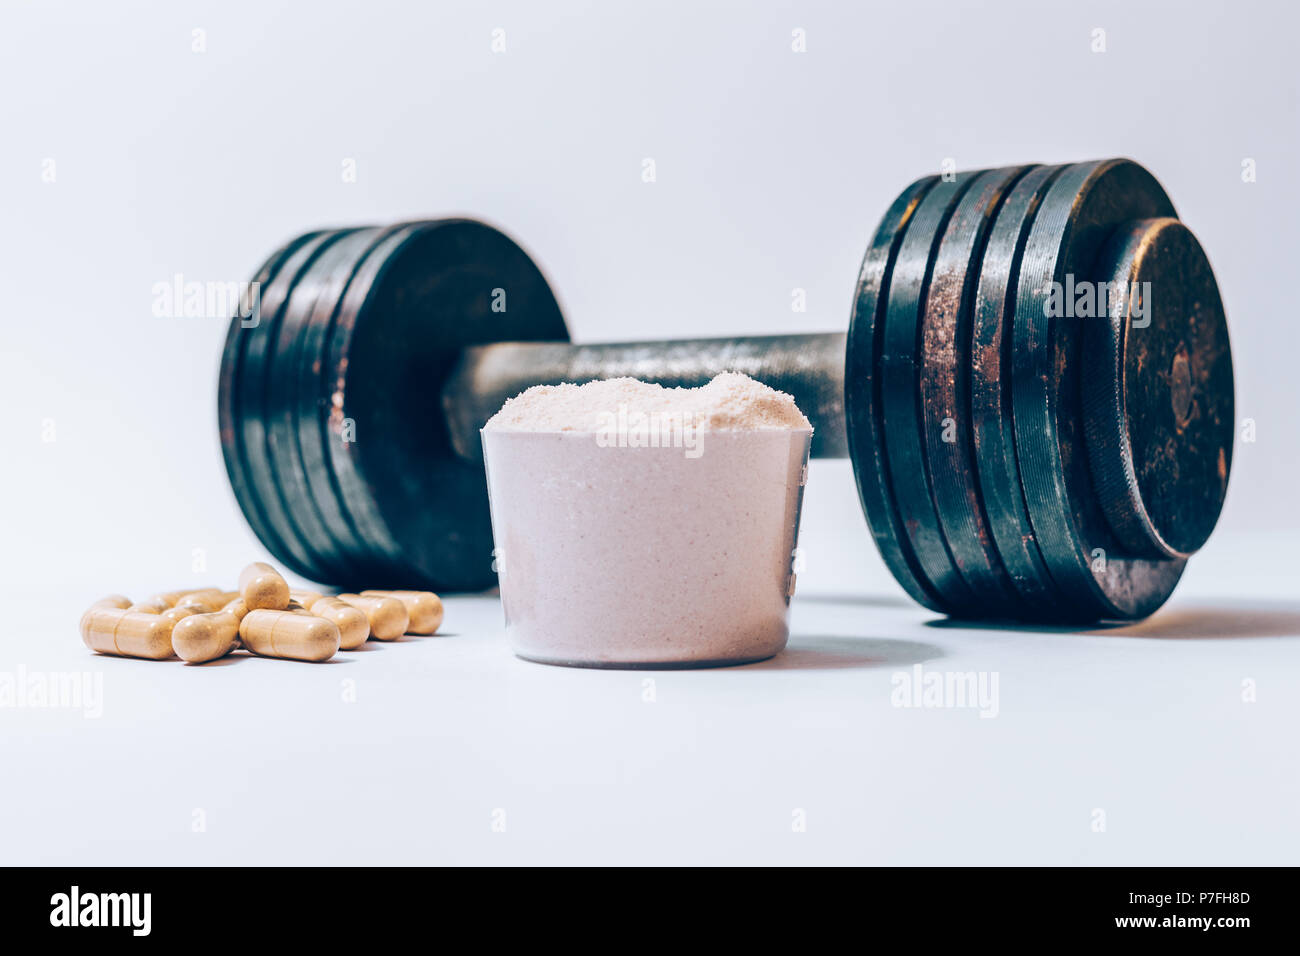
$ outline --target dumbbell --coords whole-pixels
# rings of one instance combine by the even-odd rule
[[[481,221],[451,219],[306,233],[275,252],[259,270],[260,307],[255,321],[232,319],[222,360],[218,402],[223,455],[237,501],[256,534],[277,558],[303,577],[352,589],[379,580],[393,587],[471,591],[493,585],[491,530],[479,430],[504,401],[529,386],[628,375],[670,386],[699,386],[723,370],[738,370],[791,394],[814,425],[813,456],[851,458],[871,534],[892,573],[911,596],[933,610],[960,617],[1062,622],[1139,618],[1160,607],[1217,521],[1227,484],[1234,435],[1232,366],[1222,303],[1205,255],[1150,172],[1125,159],[1056,166],[1022,166],[922,178],[905,189],[885,214],[863,259],[848,332],[586,345],[571,345],[560,307],[540,270],[514,241]]]

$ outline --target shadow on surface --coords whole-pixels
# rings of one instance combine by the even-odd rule
[[[186,666],[204,667],[227,666],[245,661],[255,660],[261,662],[267,662],[272,665],[304,665],[314,667],[328,665],[334,665],[350,663],[347,657],[341,656],[352,652],[341,651],[332,658],[322,661],[305,661],[297,659],[255,654],[247,651],[237,651],[222,658],[209,662]]]
[[[898,608],[903,609],[910,608],[914,609],[920,607],[905,597],[892,595],[856,594],[836,594],[815,593],[811,594],[798,594],[792,599],[792,603],[801,604],[839,604],[855,606]]]
[[[1300,637],[1300,605],[1264,604],[1239,608],[1204,605],[1187,605],[1166,609],[1143,621],[1084,633],[1093,633],[1106,636],[1166,639],[1220,639],[1274,637]]]
[[[214,660],[197,663],[184,663],[184,667],[204,668],[223,667],[235,665],[252,659],[254,656],[246,652],[236,651]]]
[[[777,669],[786,670],[797,669],[806,670],[909,666],[942,657],[944,653],[942,649],[933,645],[909,640],[821,635],[794,635],[783,652],[770,659],[745,666],[745,670]]]
[[[1252,638],[1265,637],[1300,637],[1300,605],[1257,602],[1250,606],[1235,607],[1222,605],[1187,604],[1161,610],[1146,620],[1130,623],[1114,622],[1085,626],[1061,626],[995,622],[967,621],[945,618],[925,622],[927,626],[942,629],[996,631],[1180,640]]]
[[[436,640],[444,638],[452,638],[460,636],[457,632],[438,632],[434,634],[422,634],[408,633],[387,641],[379,641],[373,637],[369,639],[364,646],[419,642]]]

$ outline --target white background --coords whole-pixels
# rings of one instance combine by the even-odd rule
[[[6,434],[0,488],[4,605],[0,673],[90,671],[104,675],[103,717],[56,709],[0,708],[0,860],[16,862],[1297,862],[1300,784],[1294,735],[1300,713],[1296,380],[1294,296],[1299,149],[1293,15],[1285,4],[773,4],[4,3],[0,21],[0,267],[5,292],[0,387]],[[1239,418],[1254,420],[1257,441],[1237,444],[1230,494],[1218,529],[1165,612],[1140,626],[1090,635],[948,628],[905,601],[871,546],[846,461],[813,464],[790,653],[753,669],[656,675],[652,704],[641,676],[524,665],[507,654],[495,597],[450,601],[446,638],[408,641],[318,667],[240,658],[209,669],[93,658],[76,639],[76,617],[98,595],[229,581],[262,550],[242,520],[226,482],[215,430],[215,381],[225,321],[153,317],[155,282],[245,280],[273,247],[305,228],[468,213],[502,225],[534,254],[557,289],[576,341],[844,329],[860,256],[882,212],[901,187],[952,157],[960,168],[1129,155],[1151,168],[1210,254],[1232,324]],[[999,674],[999,715],[891,707],[894,675],[914,666]],[[808,312],[791,312],[792,289],[807,289]],[[355,680],[357,704],[341,703],[343,679]],[[1106,29],[1106,53],[1090,52],[1095,27]],[[1256,160],[1258,182],[1241,182],[1244,158]],[[655,159],[657,182],[641,182],[642,159]],[[807,53],[791,51],[794,29],[806,30]],[[490,831],[495,809],[506,810],[507,832]],[[806,811],[807,833],[791,832],[794,810]]]

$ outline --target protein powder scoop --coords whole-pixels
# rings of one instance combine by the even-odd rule
[[[507,402],[482,430],[498,573],[508,635],[518,657],[545,663],[599,667],[693,667],[751,662],[771,657],[786,646],[795,548],[812,428],[791,397],[739,373],[722,373],[700,388],[666,388],[629,378],[530,388]]]

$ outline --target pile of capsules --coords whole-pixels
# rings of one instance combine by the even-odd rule
[[[241,646],[255,655],[312,662],[328,661],[340,650],[355,650],[371,638],[387,642],[407,634],[432,635],[442,623],[444,611],[440,598],[432,592],[369,590],[356,594],[325,595],[317,592],[293,590],[275,568],[257,561],[240,573],[237,592],[211,588],[162,593],[137,604],[118,594],[96,601],[81,618],[80,629],[85,646],[98,653],[156,660],[179,658],[188,663],[203,663],[226,656]]]

